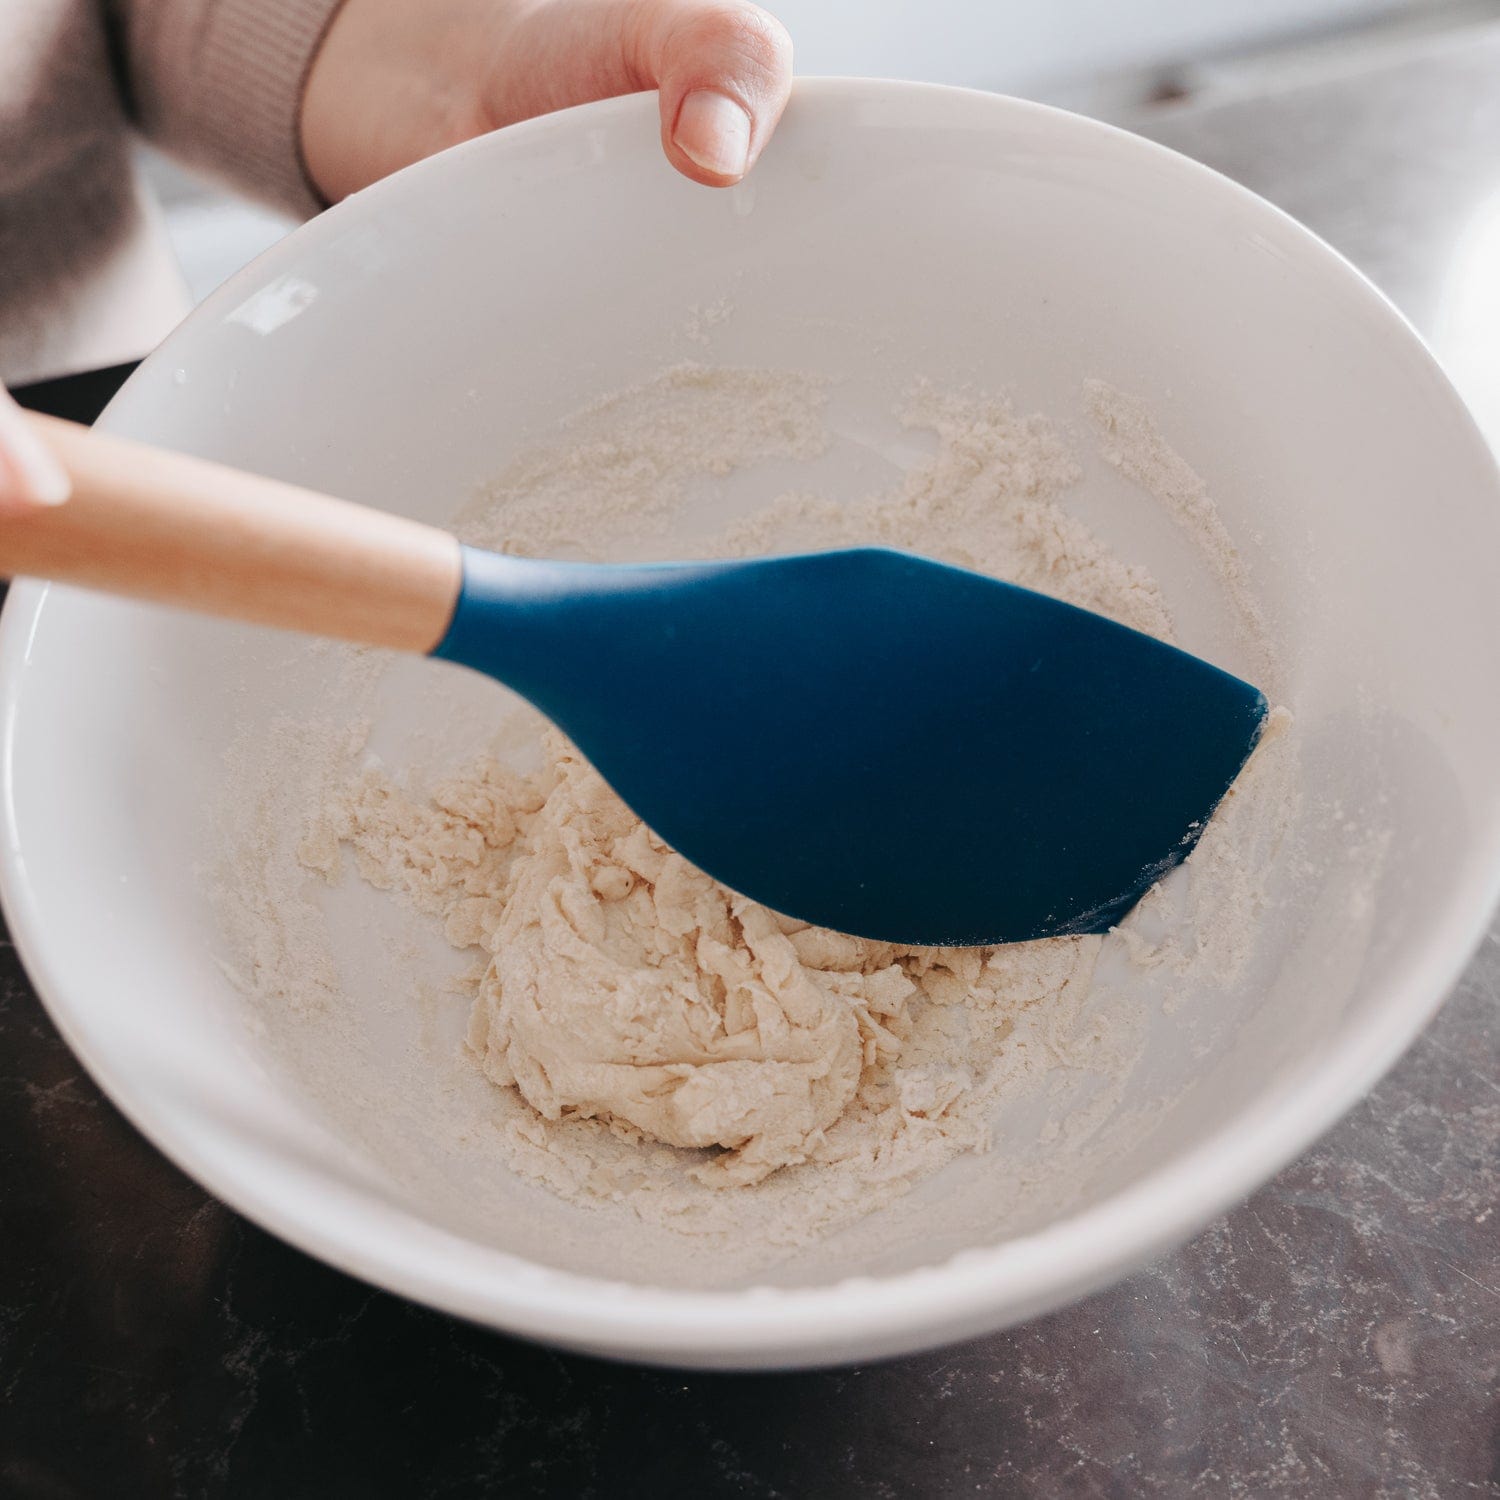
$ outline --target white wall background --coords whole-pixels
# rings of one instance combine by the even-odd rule
[[[1229,66],[1243,68],[1255,50],[1309,42],[1312,52],[1347,54],[1356,38],[1500,16],[1500,0],[761,0],[784,20],[795,38],[798,71],[923,79],[1019,93],[1095,113],[1112,113],[1140,103],[1154,76],[1236,54]],[[206,189],[155,159],[148,168],[164,204],[167,225],[192,297],[197,299],[290,227],[285,221]],[[1280,51],[1260,62],[1261,76],[1275,77],[1293,64]],[[1194,84],[1210,81],[1199,66]]]
[[[910,78],[1019,92],[1035,92],[1092,75],[1185,63],[1205,54],[1347,23],[1380,19],[1394,12],[1434,9],[1444,0],[763,0],[788,26],[796,43],[798,71]]]

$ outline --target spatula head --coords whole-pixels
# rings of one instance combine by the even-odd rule
[[[466,550],[463,594],[440,655],[486,672],[528,697],[566,732],[633,809],[670,846],[731,888],[789,916],[866,937],[914,945],[987,944],[1108,930],[1166,872],[1186,856],[1255,745],[1268,707],[1261,692],[1210,664],[1097,615],[966,570],[893,550],[869,548],[748,561],[624,566],[540,562]]]

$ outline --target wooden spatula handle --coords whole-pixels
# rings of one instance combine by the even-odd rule
[[[461,582],[460,547],[452,535],[420,523],[208,462],[99,433],[68,422],[34,415],[29,419],[71,475],[75,493],[68,503],[0,522],[0,575],[46,578],[225,617],[404,650],[427,653],[441,641],[454,609]]]

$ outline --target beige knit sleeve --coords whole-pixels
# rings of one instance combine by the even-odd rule
[[[126,71],[125,89],[133,117],[143,132],[166,150],[260,200],[305,217],[324,207],[307,177],[300,150],[298,124],[301,97],[312,59],[341,0],[107,0]]]

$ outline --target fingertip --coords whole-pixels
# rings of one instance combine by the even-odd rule
[[[68,475],[60,468],[50,461],[38,471],[32,474],[29,481],[29,499],[34,506],[49,508],[63,505],[72,498],[72,486]]]
[[[781,23],[755,5],[729,0],[668,0],[668,16],[661,28],[655,68],[660,90],[663,146],[670,162],[689,179],[710,186],[728,186],[740,181],[752,167],[777,126],[791,88],[792,42]]]
[[[0,396],[0,508],[10,515],[23,514],[37,507],[46,508],[63,504],[71,497],[72,487],[68,474],[30,425],[25,415],[8,396]]]
[[[54,487],[38,491],[29,484],[17,481],[5,463],[0,460],[0,519],[14,519],[23,517],[61,505],[70,498],[71,491],[60,492]]]
[[[712,182],[732,183],[740,180],[749,168],[753,122],[747,109],[736,100],[715,90],[700,87],[684,96],[670,140],[688,161]]]

